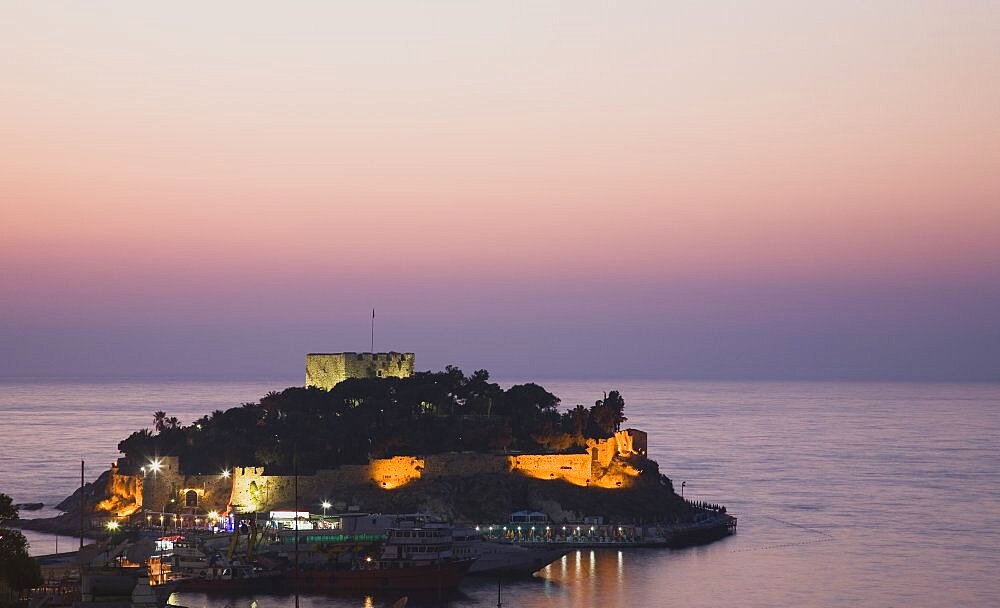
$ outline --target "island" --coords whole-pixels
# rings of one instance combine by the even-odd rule
[[[605,525],[630,525],[630,531],[655,526],[692,530],[687,541],[702,542],[732,533],[736,524],[721,505],[693,504],[675,493],[672,482],[648,456],[648,434],[626,426],[625,399],[614,389],[599,396],[593,404],[560,411],[560,399],[535,382],[502,388],[485,369],[468,374],[451,365],[440,371],[414,371],[413,353],[327,353],[306,355],[306,385],[268,393],[256,402],[210,413],[186,426],[164,412],[154,413],[152,428],[138,430],[117,445],[123,456],[95,482],[84,487],[59,505],[67,514],[47,520],[21,521],[27,527],[70,532],[78,525],[80,504],[94,527],[112,521],[139,525],[161,523],[164,516],[202,522],[208,518],[285,510],[345,510],[375,513],[430,513],[454,521],[503,524],[516,512],[531,512],[554,525],[597,520]]]

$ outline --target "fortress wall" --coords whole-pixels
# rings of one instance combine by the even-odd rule
[[[425,465],[422,477],[433,478],[451,475],[466,476],[509,472],[510,468],[507,456],[502,455],[467,453],[447,453],[432,455],[424,457]]]
[[[334,469],[323,469],[316,471],[315,475],[307,476],[300,476],[299,483],[300,505],[304,505],[303,510],[315,510],[322,501],[334,495],[337,488],[358,486],[371,482],[369,474],[369,465],[343,465]],[[290,484],[286,495],[277,497],[277,501],[284,507],[292,507],[294,503],[294,493]],[[289,484],[293,483],[290,477]]]
[[[425,468],[425,459],[416,457],[403,456],[386,459],[373,460],[369,466],[369,476],[376,484],[385,489],[393,489],[405,485],[411,481],[420,478]]]
[[[159,471],[155,472],[149,470],[142,476],[143,488],[142,505],[145,510],[154,511],[163,511],[171,499],[175,497],[178,489],[183,486],[183,476],[180,471],[179,457],[167,456],[160,459],[161,466]]]
[[[616,488],[629,487],[633,484],[634,480],[641,472],[630,464],[621,460],[614,460],[609,467],[595,470],[590,485],[598,487],[611,489]]]
[[[279,478],[275,476],[264,476],[264,467],[234,467],[231,474],[231,494],[229,503],[232,508],[239,512],[248,512],[257,510],[263,503],[268,501],[271,488],[271,482]]]
[[[414,353],[367,353],[345,352],[343,353],[312,353],[306,355],[306,373],[305,386],[330,390],[338,383],[348,378],[389,377],[406,378],[414,373],[415,357]]]
[[[592,454],[570,454],[568,455],[525,455],[509,456],[510,470],[539,479],[561,479],[579,486],[587,486],[591,479],[592,463]]]
[[[197,508],[206,512],[213,511],[224,512],[229,504],[232,492],[232,485],[231,480],[224,477],[220,474],[194,475],[184,477],[181,486],[177,491],[176,499],[181,507],[186,506],[186,492],[193,489],[198,495],[198,503]]]
[[[128,516],[140,510],[143,503],[143,477],[138,475],[125,475],[119,473],[117,465],[113,464],[111,468],[107,486],[105,492],[106,498],[97,505],[97,509],[120,517]]]
[[[330,390],[334,385],[347,378],[344,354],[306,354],[306,370],[305,387],[315,387]]]
[[[597,440],[589,439],[587,442],[588,450],[592,457],[595,466],[605,468],[609,466],[617,453],[617,446],[614,438]]]
[[[336,496],[341,489],[373,484],[386,489],[401,487],[420,476],[424,466],[424,459],[406,456],[387,459],[377,459],[366,465],[343,465],[335,469],[320,469],[313,475],[300,475],[297,483],[301,510],[316,510],[319,504]],[[295,500],[295,476],[283,475],[264,475],[262,467],[237,467],[233,472],[230,504],[238,511],[265,511],[277,508],[292,508]]]
[[[536,454],[508,455],[470,453],[451,453],[431,455],[426,457],[404,456],[372,460],[368,465],[346,465],[298,477],[301,508],[315,510],[323,500],[344,499],[343,491],[370,484],[389,490],[400,487],[420,478],[432,479],[448,476],[468,476],[514,472],[545,480],[558,479],[581,486],[616,488],[630,486],[640,471],[623,459],[633,454],[646,455],[647,433],[633,429],[627,429],[610,438],[593,442],[585,454]],[[125,499],[135,491],[146,510],[159,511],[172,498],[182,501],[184,489],[199,489],[199,505],[202,509],[223,511],[229,506],[238,511],[265,511],[277,508],[290,508],[294,503],[294,476],[264,475],[264,467],[235,467],[229,480],[219,475],[182,476],[176,457],[164,457],[162,471],[134,481],[120,480],[121,491],[114,491]]]
[[[388,353],[343,353],[345,360],[345,369],[349,378],[379,377],[393,377],[402,378],[409,377],[414,372],[414,353],[402,353],[390,352]]]
[[[186,495],[189,490],[194,490],[198,496],[196,509],[207,511],[225,511],[232,495],[235,480],[227,479],[220,474],[202,475],[185,475],[180,472],[180,466],[178,457],[162,457],[161,462],[161,469],[157,472],[148,471],[139,479],[141,491],[139,506],[148,511],[160,512],[166,510],[174,511],[186,509]]]
[[[629,428],[624,431],[631,439],[632,443],[632,447],[637,454],[646,457],[648,456],[648,436],[646,432],[637,429]]]

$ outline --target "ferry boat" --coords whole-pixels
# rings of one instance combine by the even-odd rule
[[[456,559],[453,554],[451,526],[429,524],[425,526],[410,525],[385,530],[386,540],[380,547],[370,546],[367,553],[341,553],[338,559],[319,565],[314,563],[299,568],[299,572],[289,574],[290,581],[297,582],[300,588],[315,591],[366,591],[371,592],[397,590],[447,590],[456,588],[474,560],[470,559]]]
[[[406,514],[384,514],[350,513],[326,518],[332,528],[311,530],[301,535],[300,546],[303,550],[300,561],[313,561],[316,547],[326,545],[333,553],[333,545],[345,546],[386,543],[387,530],[394,528],[420,527],[424,529],[451,529],[453,546],[452,553],[453,558],[475,560],[468,571],[469,574],[493,574],[530,575],[566,554],[570,550],[565,547],[544,546],[540,547],[525,547],[509,542],[487,540],[481,532],[468,526],[455,526],[424,513]],[[280,543],[288,545],[293,541],[293,532],[282,530]]]

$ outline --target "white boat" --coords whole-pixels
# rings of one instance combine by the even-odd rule
[[[456,558],[475,558],[468,574],[496,574],[529,575],[568,554],[568,548],[529,548],[508,543],[485,540],[481,533],[472,528],[456,527],[453,531],[453,551]]]
[[[381,514],[351,513],[332,516],[326,519],[332,527],[328,530],[319,529],[301,533],[303,544],[324,542],[324,535],[328,535],[332,542],[339,535],[344,535],[342,542],[353,543],[358,536],[368,534],[386,535],[390,529],[416,526],[428,530],[442,530],[451,535],[452,541],[451,551],[454,558],[459,560],[476,559],[468,571],[469,574],[495,574],[530,575],[569,552],[568,547],[526,547],[500,541],[485,540],[482,534],[470,526],[456,526],[449,522],[443,522],[428,514]],[[283,530],[279,533],[287,542],[290,535],[289,531]]]

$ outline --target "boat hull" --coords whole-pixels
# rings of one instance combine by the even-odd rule
[[[289,578],[290,582],[298,581],[301,591],[371,591],[404,590],[435,590],[456,588],[472,563],[470,559],[442,564],[363,570],[338,570],[330,569],[303,571],[297,578],[293,575]]]
[[[257,578],[213,579],[203,579],[197,578],[183,579],[176,581],[176,590],[181,591],[222,592],[269,589],[280,587],[282,582],[280,577],[262,577]]]
[[[517,552],[504,553],[496,555],[483,554],[473,563],[468,572],[471,575],[489,575],[500,574],[520,576],[529,576],[564,556],[569,551],[564,548],[547,549],[537,548],[532,548]]]

